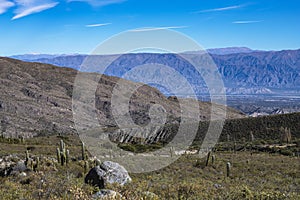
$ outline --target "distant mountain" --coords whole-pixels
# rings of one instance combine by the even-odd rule
[[[37,54],[33,53],[35,54],[29,54],[13,55],[8,57],[12,58],[17,59],[25,61],[34,61],[41,60],[45,59],[45,60],[49,59],[53,59],[57,57],[63,57],[76,56],[81,57],[88,56],[85,54]],[[257,50],[253,50],[249,48],[245,47],[229,47],[225,48],[219,48],[207,49],[206,52],[211,54],[222,55],[232,54],[239,53],[246,53],[257,52]],[[190,52],[185,52],[188,53],[194,54],[197,53],[201,53],[201,51],[188,51]]]
[[[254,51],[245,47],[239,48],[231,47],[233,48],[214,49],[208,50],[211,54],[212,58],[216,64],[225,84],[226,90],[228,94],[274,94],[283,92],[296,94],[300,92],[300,50],[270,51]],[[105,74],[112,76],[122,77],[124,73],[132,69],[136,66],[154,63],[171,66],[182,75],[187,78],[189,82],[193,85],[197,93],[206,93],[205,84],[195,69],[188,63],[177,55],[168,54],[140,53],[138,54],[131,54],[123,55],[113,62]],[[80,69],[81,64],[88,55],[68,55],[63,56],[34,59],[30,61],[53,64],[58,66],[69,67],[76,69]],[[106,56],[95,56],[95,59],[105,59]],[[189,55],[194,55],[190,51]],[[98,69],[94,68],[95,72]]]
[[[0,135],[11,137],[17,137],[22,135],[28,137],[39,135],[76,133],[73,119],[72,104],[74,81],[78,71],[68,68],[57,67],[52,65],[46,64],[25,62],[9,58],[4,58],[0,57],[0,81],[1,85],[0,90]],[[97,90],[93,91],[95,95],[95,101],[96,113],[92,112],[102,126],[116,126],[111,109],[111,99],[113,90],[122,90],[123,87],[139,87],[130,100],[130,110],[127,116],[132,118],[135,123],[141,125],[146,125],[150,122],[149,111],[151,105],[158,104],[164,107],[167,118],[167,123],[178,123],[182,111],[179,105],[177,98],[167,97],[155,88],[146,85],[108,76],[102,76],[99,82],[95,82],[96,78],[100,74],[92,73],[82,73],[89,79],[83,84],[98,84]],[[240,118],[245,116],[234,109],[220,105],[216,105],[217,108],[214,114],[218,117],[218,112],[227,110],[227,118]],[[201,114],[200,119],[204,121],[210,118],[211,112],[211,104],[204,102],[198,102],[201,110]],[[195,110],[193,106],[187,106],[190,116],[185,117],[194,116]],[[122,81],[122,88],[116,88],[115,86],[118,81]],[[75,99],[86,96],[80,93],[76,93]],[[84,104],[87,110],[94,110],[89,104]],[[89,129],[89,123],[82,125]],[[186,99],[189,105],[190,99]]]
[[[225,48],[221,48],[207,49],[206,52],[211,54],[220,55],[224,55],[240,53],[247,53],[256,52],[256,50],[253,50],[249,48],[245,47],[229,47]],[[196,54],[203,53],[206,51],[190,51],[185,53],[192,54]]]
[[[234,54],[239,53],[251,53],[256,51],[246,47],[229,47],[227,48],[222,48],[208,49],[207,52],[211,54],[220,55]]]
[[[227,87],[245,87],[249,88],[258,87],[263,87],[271,89],[299,90],[300,86],[300,50],[288,50],[284,51],[255,52],[249,53],[238,54],[222,55],[213,55],[213,58],[221,73],[226,83]]]
[[[21,55],[14,55],[9,57],[12,58],[25,61],[32,61],[40,59],[50,59],[61,56],[65,56],[64,55],[58,54],[25,54]]]

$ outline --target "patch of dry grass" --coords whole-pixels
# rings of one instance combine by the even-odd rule
[[[300,158],[296,157],[265,153],[261,152],[251,153],[247,151],[234,152],[224,151],[212,153],[217,157],[213,165],[209,160],[209,165],[205,168],[205,162],[206,158],[201,159],[196,155],[183,155],[175,162],[169,166],[163,169],[149,173],[139,174],[130,174],[133,180],[131,183],[123,187],[115,185],[107,185],[107,189],[112,189],[120,193],[124,199],[281,199],[300,199],[300,173],[299,168]],[[98,190],[84,183],[84,162],[74,159],[70,163],[68,167],[62,166],[55,161],[56,155],[55,150],[61,138],[55,136],[46,138],[39,138],[28,140],[23,144],[15,144],[1,143],[1,155],[16,153],[25,157],[24,151],[30,146],[35,148],[29,153],[32,155],[42,155],[41,164],[36,172],[29,172],[26,177],[13,176],[0,178],[0,199],[82,199],[90,199],[92,194]],[[80,143],[70,135],[70,138],[64,138],[73,159],[81,156]],[[226,178],[226,163],[231,162],[231,176]],[[89,164],[91,168],[93,164],[91,160]]]

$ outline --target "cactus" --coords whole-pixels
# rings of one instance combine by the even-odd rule
[[[84,164],[84,173],[87,173],[89,168],[89,164],[88,161],[85,161]]]
[[[61,147],[57,148],[57,158],[58,162],[60,162],[63,167],[66,163],[67,165],[69,161],[69,150],[66,150],[65,145],[65,144],[62,139],[60,142],[60,146]]]
[[[282,143],[284,143],[289,144],[291,141],[292,137],[290,128],[284,127],[286,128],[281,127],[280,130],[282,134],[281,139]]]
[[[211,151],[209,151],[207,155],[206,164],[205,166],[208,166],[209,160],[211,153]]]
[[[60,151],[61,163],[62,167],[65,163],[66,161],[66,155],[64,151],[62,151],[61,153]]]
[[[250,138],[251,142],[253,142],[255,138],[254,139],[253,131],[250,131]]]
[[[37,156],[36,163],[37,167],[39,167],[40,162],[40,158],[38,157]]]
[[[26,155],[25,162],[25,166],[28,167],[29,161],[29,153],[27,149],[26,151]]]
[[[85,145],[82,141],[82,160],[85,160]]]
[[[60,162],[61,159],[60,154],[60,150],[61,149],[57,148],[57,162]]]
[[[216,158],[216,156],[214,155],[212,155],[212,165],[214,165]]]
[[[35,160],[35,162],[34,164],[32,160],[32,165],[33,171],[37,171],[37,170],[39,167],[40,161],[38,156]]]
[[[290,128],[288,129],[289,133],[289,142],[293,141],[292,140],[291,128],[290,130]]]
[[[226,174],[228,178],[230,176],[231,168],[231,163],[229,162],[227,162],[226,167]]]
[[[66,150],[66,165],[70,164],[69,163],[70,155],[69,154],[69,150]]]
[[[227,134],[227,142],[230,142],[230,136],[231,135]]]
[[[64,140],[60,140],[60,151],[64,151],[65,147],[65,145],[63,141]]]
[[[236,146],[237,148],[236,141],[234,141],[234,153],[236,153],[236,148],[237,150]]]
[[[32,159],[30,159],[30,168],[33,172],[34,168],[34,164]]]

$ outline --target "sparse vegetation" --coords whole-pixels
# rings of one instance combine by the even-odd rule
[[[300,199],[300,194],[299,190],[300,184],[299,157],[291,155],[287,156],[281,155],[283,151],[274,153],[267,153],[256,150],[250,151],[238,150],[241,143],[237,143],[237,151],[235,154],[232,150],[215,148],[209,157],[199,158],[198,155],[183,155],[175,162],[166,168],[153,172],[142,174],[130,174],[133,180],[133,182],[122,187],[117,185],[106,185],[106,188],[111,189],[120,193],[123,199],[293,199]],[[73,136],[68,136],[68,147],[71,151],[69,163],[67,167],[55,161],[57,145],[61,145],[60,137],[50,136],[46,141],[41,138],[26,139],[24,144],[17,144],[13,145],[5,142],[1,142],[1,156],[11,154],[20,155],[25,159],[27,156],[24,152],[28,146],[35,147],[27,152],[32,158],[38,156],[39,170],[28,171],[26,176],[22,177],[16,176],[0,177],[0,199],[90,199],[92,194],[99,190],[89,185],[84,184],[84,177],[90,168],[94,166],[99,165],[99,161],[87,159],[82,162],[82,144]],[[217,145],[227,146],[233,148],[231,143],[226,142]],[[207,164],[207,159],[212,161],[212,164]],[[132,145],[126,144],[128,149]],[[228,162],[230,167],[228,172]],[[136,148],[134,144],[132,149]]]

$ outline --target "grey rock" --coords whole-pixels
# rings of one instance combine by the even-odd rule
[[[18,156],[12,155],[8,155],[10,156],[7,156],[0,158],[0,176],[3,177],[13,175],[17,175],[21,173],[22,172],[26,171],[27,168],[26,167],[24,163],[24,160],[21,160]]]
[[[24,162],[25,161],[19,161],[12,169],[12,170],[11,174],[14,175],[24,172],[28,169],[27,168]]]
[[[117,183],[121,185],[123,185],[132,181],[132,180],[127,171],[124,167],[117,163],[109,161],[106,161],[102,163],[100,167],[106,172],[105,177],[106,182],[111,183],[109,184]]]
[[[86,176],[85,179],[85,183],[89,184],[98,188],[103,189],[105,188],[105,183],[111,183],[109,184],[117,183],[121,185],[128,183],[132,180],[127,171],[125,168],[117,163],[109,161],[105,161],[99,166],[92,168]]]
[[[95,199],[115,199],[123,197],[121,196],[122,195],[112,190],[103,189],[101,190],[92,196],[94,200]]]
[[[143,192],[143,194],[145,197],[145,198],[150,200],[153,199],[159,199],[159,196],[154,193],[153,193],[149,191],[145,191],[147,192]]]
[[[93,168],[92,168],[86,176],[85,179],[85,183],[86,183],[99,188],[102,189],[104,188],[104,177],[106,173],[106,172],[99,167],[101,166],[97,166]]]
[[[22,172],[18,175],[21,177],[26,177],[27,175],[27,173],[23,172]]]
[[[217,189],[222,187],[222,185],[218,184],[214,184],[214,187]]]

